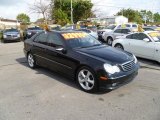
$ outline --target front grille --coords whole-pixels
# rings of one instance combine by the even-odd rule
[[[13,37],[17,37],[17,35],[13,35]]]
[[[121,65],[123,71],[128,72],[126,71],[130,71],[134,68],[135,64],[134,60],[127,62]]]

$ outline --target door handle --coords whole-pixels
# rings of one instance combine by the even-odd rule
[[[157,52],[160,50],[156,49],[156,53]]]

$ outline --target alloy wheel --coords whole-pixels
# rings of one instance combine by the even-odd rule
[[[93,75],[90,71],[86,69],[83,69],[79,71],[78,76],[78,81],[80,85],[83,89],[87,91],[92,90],[95,84],[95,80]]]
[[[34,64],[35,62],[32,54],[28,54],[28,63],[31,68],[34,68]]]

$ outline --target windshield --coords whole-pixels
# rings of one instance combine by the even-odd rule
[[[117,26],[113,25],[109,25],[111,26],[107,26],[106,29],[111,29],[112,30]]]
[[[158,32],[152,32],[148,34],[150,35],[149,36],[156,42],[160,42],[160,33]]]
[[[132,27],[137,28],[137,25],[133,24]]]
[[[5,32],[18,32],[18,30],[16,29],[9,29],[5,30]]]
[[[82,32],[77,33],[79,32],[75,33],[63,33],[62,35],[67,42],[67,45],[68,43],[70,47],[75,48],[83,48],[95,46],[101,45],[101,43],[96,39],[90,35],[86,33]]]
[[[131,27],[131,25],[129,24],[125,24],[126,27]]]

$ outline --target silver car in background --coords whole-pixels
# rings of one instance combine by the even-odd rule
[[[132,33],[132,32],[130,29],[126,28],[118,28],[120,29],[116,29],[114,30],[109,32],[105,32],[102,37],[103,37],[104,41],[109,45],[112,45],[113,40],[114,40],[128,34]]]
[[[10,29],[6,29],[3,33],[3,42],[10,41],[20,41],[20,32],[16,29],[12,29],[14,28]]]

